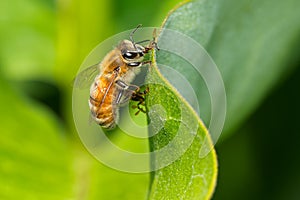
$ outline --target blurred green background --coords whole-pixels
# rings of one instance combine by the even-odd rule
[[[108,37],[125,30],[130,29],[141,23],[145,26],[160,26],[167,14],[180,0],[154,1],[119,0],[103,1],[89,0],[85,1],[73,0],[44,1],[40,0],[12,0],[0,2],[0,112],[0,199],[143,199],[147,193],[149,179],[148,174],[137,175],[121,173],[110,169],[95,161],[81,145],[74,128],[71,109],[71,84],[80,65],[86,56],[95,46]],[[300,145],[299,104],[300,66],[299,57],[295,56],[296,59],[284,64],[283,68],[295,69],[287,72],[248,119],[236,129],[232,135],[216,145],[219,161],[219,177],[214,199],[299,199],[300,175],[300,164],[299,149]]]

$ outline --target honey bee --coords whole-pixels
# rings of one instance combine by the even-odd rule
[[[115,128],[118,118],[118,110],[119,106],[127,102],[131,99],[139,102],[136,107],[139,111],[143,111],[139,105],[143,103],[144,99],[143,95],[146,94],[141,92],[138,86],[130,84],[141,69],[138,68],[143,65],[150,64],[150,60],[144,60],[144,56],[149,53],[150,50],[155,49],[159,50],[156,41],[156,35],[154,30],[152,40],[145,40],[138,42],[134,42],[133,36],[136,31],[141,25],[138,25],[130,34],[130,40],[124,40],[119,43],[118,46],[108,53],[101,62],[81,72],[75,79],[75,84],[78,85],[90,78],[89,75],[94,73],[95,71],[99,71],[90,87],[90,96],[88,101],[92,119],[102,127],[106,129],[111,129]],[[143,46],[140,44],[145,42],[149,42],[148,46]]]

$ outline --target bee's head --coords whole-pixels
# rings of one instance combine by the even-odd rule
[[[128,40],[122,40],[118,47],[120,49],[122,57],[127,61],[138,61],[142,60],[144,56],[145,48],[142,46],[138,44],[134,44],[132,41]]]

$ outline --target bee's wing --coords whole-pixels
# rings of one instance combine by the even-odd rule
[[[73,87],[81,89],[84,89],[90,87],[95,78],[96,74],[100,73],[99,72],[100,63],[93,65],[85,69],[78,74],[73,81]]]

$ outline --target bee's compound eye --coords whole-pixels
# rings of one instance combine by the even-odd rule
[[[133,59],[137,57],[138,55],[138,53],[132,52],[126,52],[122,55],[123,57],[123,58],[131,60],[129,59]]]

